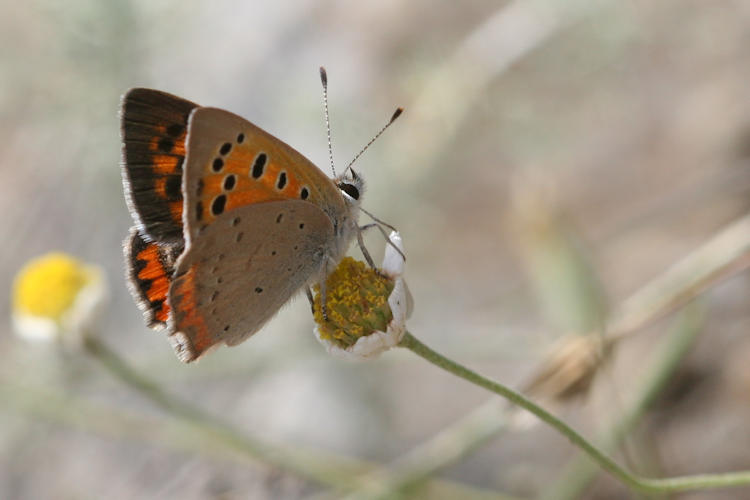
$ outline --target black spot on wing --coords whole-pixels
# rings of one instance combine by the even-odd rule
[[[267,163],[267,155],[264,153],[260,153],[256,158],[253,164],[251,174],[254,179],[259,179],[263,175],[266,163]]]
[[[221,194],[214,199],[211,205],[211,211],[214,216],[217,216],[224,212],[225,207],[227,198],[225,194]]]
[[[283,190],[287,183],[287,175],[285,171],[281,171],[279,175],[277,181],[277,189],[282,190]]]

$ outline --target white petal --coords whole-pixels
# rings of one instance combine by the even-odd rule
[[[406,319],[410,318],[413,312],[414,308],[414,300],[407,283],[404,280],[404,286],[406,298]]]
[[[386,244],[382,267],[382,272],[388,276],[394,279],[404,273],[404,257],[394,248],[394,244],[402,253],[404,252],[402,240],[400,234],[396,231],[392,231],[389,237],[391,243]]]
[[[15,313],[12,316],[13,330],[18,336],[26,340],[37,342],[47,342],[55,340],[61,335],[61,327],[54,321],[45,317],[33,316],[25,314]]]
[[[392,332],[389,325],[388,332],[376,331],[369,335],[360,338],[350,349],[353,356],[363,359],[370,359],[375,357],[387,350],[398,345],[399,337]]]
[[[399,339],[403,334],[403,330],[405,330],[405,322],[407,317],[409,302],[409,296],[404,279],[399,277],[395,281],[394,287],[388,299],[388,301],[393,317],[392,321],[389,324],[389,330],[392,328],[402,330]]]
[[[321,338],[317,326],[315,330],[316,337],[325,347],[329,354],[342,359],[357,360],[362,360],[373,359],[383,352],[397,345],[399,340],[397,335],[389,330],[389,332],[376,331],[369,335],[359,338],[355,344],[347,348],[343,348],[328,340]]]

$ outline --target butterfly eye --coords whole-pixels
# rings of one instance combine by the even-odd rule
[[[341,190],[351,197],[351,199],[358,200],[360,195],[359,191],[357,187],[351,184],[345,183],[340,183],[338,186],[340,190]]]

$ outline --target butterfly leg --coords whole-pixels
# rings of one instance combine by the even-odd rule
[[[359,228],[361,231],[373,227],[377,227],[383,236],[387,243],[393,247],[400,255],[406,262],[406,258],[403,252],[392,242],[390,238],[386,233],[382,226],[384,226],[393,231],[397,231],[395,227],[389,224],[374,216],[373,214],[361,207],[358,209],[363,212],[375,222],[374,224],[368,224]]]
[[[383,276],[380,270],[375,265],[373,260],[365,246],[363,240],[362,233],[367,230],[375,227],[380,230],[387,243],[391,245],[401,256],[405,262],[406,258],[402,251],[394,244],[379,223],[373,223],[358,227],[357,236],[358,244],[366,260],[370,266],[378,275]]]
[[[324,321],[328,321],[327,309],[326,292],[326,284],[327,278],[329,274],[329,263],[327,259],[324,265],[324,276],[321,280],[319,285],[319,289],[321,304],[321,311]]]
[[[369,224],[357,228],[357,241],[361,251],[365,259],[371,268],[377,271],[377,269],[371,256],[369,252],[365,247],[363,238],[362,233],[366,230],[372,227],[377,226],[377,224]]]
[[[325,279],[320,282],[321,308],[324,321],[328,321],[326,302],[326,296]],[[315,315],[315,308],[314,297],[311,289],[309,286],[305,288],[306,295],[310,304],[312,314]]]
[[[310,303],[311,311],[314,315],[315,310],[314,307],[314,299],[312,291],[310,287],[309,286],[305,288],[306,295],[309,302]]]

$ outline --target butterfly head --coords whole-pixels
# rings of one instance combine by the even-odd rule
[[[359,207],[360,202],[364,191],[364,181],[361,175],[356,173],[353,169],[349,168],[339,177],[335,178],[335,183],[341,192],[347,205],[351,207]]]

